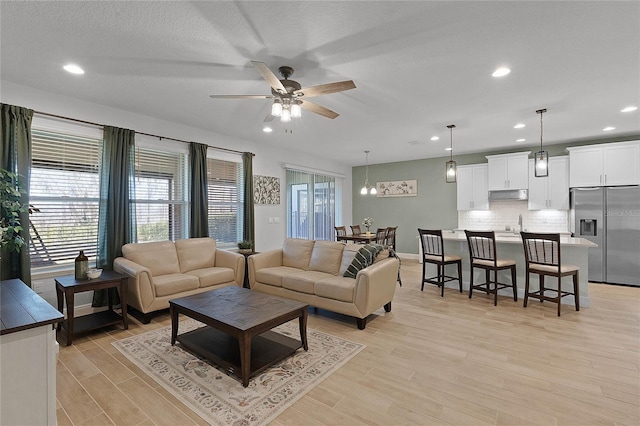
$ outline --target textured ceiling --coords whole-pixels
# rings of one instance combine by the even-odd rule
[[[640,134],[639,111],[624,114],[619,111],[627,105],[640,106],[640,2],[520,2],[399,2],[395,1],[317,2],[136,2],[132,1],[70,2],[0,2],[1,31],[1,79],[7,81],[213,131],[238,138],[338,159],[350,165],[364,164],[364,149],[371,149],[370,163],[445,156],[449,140],[447,124],[454,124],[454,155],[481,151],[529,149],[539,143],[539,119],[534,110],[545,107],[544,144]],[[249,61],[264,61],[274,72],[284,64],[296,69],[292,77],[304,87],[352,78],[357,89],[318,97],[312,100],[341,114],[335,121],[303,111],[303,118],[293,123],[293,134],[285,134],[277,121],[271,134],[261,132],[270,101],[210,99],[208,94],[270,94],[269,87]],[[75,62],[87,71],[83,76],[70,75],[61,69],[67,62]],[[498,80],[490,75],[501,64],[512,68],[511,74]],[[612,132],[602,132],[605,126],[617,127]],[[512,127],[521,122],[527,127],[517,130]],[[428,140],[435,135],[441,136],[438,142]]]

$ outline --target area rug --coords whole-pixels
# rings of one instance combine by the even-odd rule
[[[218,369],[207,361],[183,349],[178,342],[174,347],[170,343],[171,328],[167,326],[156,330],[114,342],[114,346],[124,355],[195,412],[212,425],[259,425],[266,424],[363,349],[366,346],[312,329],[307,329],[309,352],[299,349],[295,354],[252,378],[247,388],[243,387],[239,379],[234,376],[228,376],[222,368]],[[277,327],[273,330],[289,337],[299,339],[298,321],[293,321]],[[191,319],[180,321],[180,333],[195,329],[203,324]]]

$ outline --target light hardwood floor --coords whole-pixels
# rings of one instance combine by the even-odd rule
[[[402,269],[403,286],[396,291],[391,314],[379,309],[369,320],[365,331],[358,330],[353,319],[323,311],[311,312],[307,326],[368,345],[363,351],[281,414],[271,425],[399,425],[403,424],[502,425],[640,425],[640,288],[589,284],[591,306],[578,312],[564,304],[562,317],[558,318],[553,303],[530,301],[527,308],[507,297],[500,297],[496,308],[485,294],[475,293],[472,299],[448,287],[442,299],[434,285],[420,292],[421,265],[412,260],[403,260]],[[57,416],[59,425],[185,425],[206,423],[113,348],[110,342],[171,323],[168,314],[162,314],[145,326],[132,319],[128,331],[113,328],[76,339],[71,347],[60,347],[57,369]]]

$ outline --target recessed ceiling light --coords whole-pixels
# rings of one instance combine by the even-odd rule
[[[497,69],[492,73],[493,78],[494,77],[502,77],[507,75],[512,71],[508,68],[504,67],[501,67]]]
[[[270,127],[266,126],[263,128],[263,132],[268,133],[270,133],[274,130]]]
[[[438,136],[433,136],[429,139],[432,141],[436,141],[440,139]]]
[[[445,147],[445,151],[452,151],[452,148],[451,147],[447,147],[446,149]]]
[[[638,109],[638,107],[634,106],[627,106],[620,111],[623,112],[630,112],[634,111]]]
[[[519,123],[515,125],[514,128],[517,129],[524,128],[525,126],[525,124],[521,123]]]
[[[615,127],[609,126],[606,127],[601,130],[606,131],[610,131],[615,129]]]
[[[527,140],[523,138],[520,139],[517,139],[516,142],[524,142]]]
[[[70,73],[79,75],[84,74],[84,70],[78,66],[74,64],[68,64],[64,66],[63,69]]]

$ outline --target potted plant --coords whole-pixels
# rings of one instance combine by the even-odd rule
[[[237,243],[239,253],[244,254],[251,254],[253,251],[253,242],[250,240],[243,240]]]
[[[21,233],[23,229],[19,215],[28,211],[28,207],[22,203],[21,197],[24,192],[20,187],[17,175],[4,169],[0,169],[0,247],[10,255],[14,253],[19,253],[26,244],[26,242]]]

